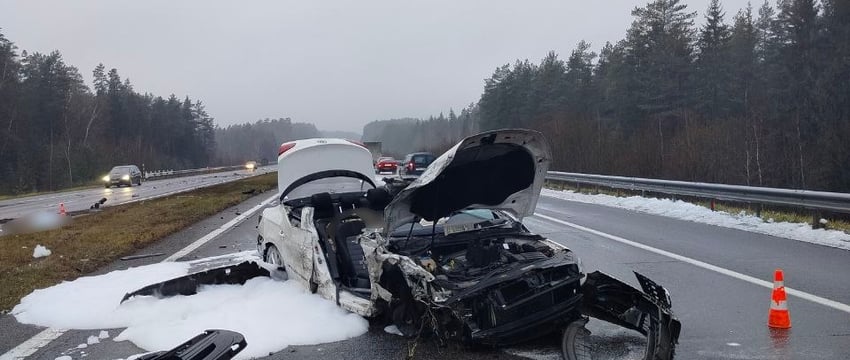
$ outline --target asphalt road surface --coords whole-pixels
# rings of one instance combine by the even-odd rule
[[[103,206],[109,206],[181,192],[231,181],[276,170],[276,166],[268,166],[259,168],[252,172],[245,170],[232,171],[156,180],[145,181],[139,186],[106,188],[102,187],[97,188],[54,193],[16,198],[0,201],[0,219],[14,219],[40,211],[58,212],[60,202],[63,203],[67,212],[71,212],[89,209],[93,204],[103,198],[107,199]]]
[[[671,291],[674,311],[683,324],[677,359],[847,359],[850,352],[850,313],[798,296],[788,297],[793,329],[773,332],[766,325],[771,289],[739,279],[735,273],[772,282],[773,269],[780,267],[785,270],[786,285],[811,295],[850,304],[850,279],[850,252],[812,244],[600,206],[542,197],[538,205],[538,215],[525,220],[529,228],[571,248],[582,258],[585,271],[601,270],[637,287],[632,271],[639,271]],[[375,325],[368,333],[350,340],[311,346],[292,346],[266,359],[404,359],[413,345],[411,341],[384,333],[381,326]],[[415,346],[415,359],[463,358],[480,359],[558,359],[558,354],[550,339],[512,349],[472,349],[455,345],[441,347],[426,338]],[[642,337],[590,320],[597,359],[632,359],[640,357],[633,350],[642,344]],[[184,257],[192,259],[255,248],[257,214]],[[202,222],[140,252],[174,252],[235,217],[236,212],[252,207],[268,196],[264,194]],[[67,354],[78,360],[82,355],[75,347],[98,330],[71,330],[43,346],[29,358],[52,359]],[[40,332],[39,328],[18,324],[8,314],[0,317],[0,333],[9,335],[0,338],[0,354]],[[86,349],[88,359],[124,358],[143,351],[126,342],[106,341]],[[705,269],[692,263],[626,244],[612,238],[621,238],[725,269],[725,273]],[[115,263],[100,272],[160,261],[154,258]],[[121,329],[111,329],[110,334],[117,334]]]

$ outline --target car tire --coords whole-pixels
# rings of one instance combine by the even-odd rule
[[[566,360],[589,360],[596,359],[599,357],[594,356],[594,350],[590,340],[591,333],[585,326],[589,319],[583,317],[575,320],[567,325],[562,334],[561,345],[562,357]],[[657,340],[659,339],[658,328],[658,323],[656,319],[648,319],[645,326],[646,336],[646,345],[644,348],[644,352],[640,359],[645,360],[655,360],[656,356]],[[672,359],[675,352],[675,348],[671,348],[670,354]],[[668,359],[662,355],[660,358]]]
[[[561,344],[562,357],[566,360],[589,360],[593,359],[592,354],[592,349],[588,340],[591,333],[585,326],[588,322],[588,318],[578,318],[567,325],[562,333]]]
[[[271,264],[277,267],[277,269],[281,271],[285,271],[285,265],[282,259],[280,252],[276,246],[270,243],[266,248],[263,255],[263,260],[267,263]]]

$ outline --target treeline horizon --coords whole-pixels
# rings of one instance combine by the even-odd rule
[[[217,145],[215,152],[216,165],[234,165],[249,161],[257,161],[263,163],[276,163],[279,147],[284,142],[300,139],[322,137],[321,132],[311,123],[294,122],[289,118],[271,119],[267,118],[251,123],[236,124],[225,127],[216,127],[215,134]]]
[[[46,54],[22,51],[0,31],[0,194],[17,194],[56,190],[95,183],[115,165],[133,164],[144,170],[178,169],[197,168],[216,165],[236,165],[249,161],[276,161],[278,147],[284,141],[321,136],[321,132],[311,123],[292,122],[289,118],[265,119],[222,127],[216,125],[201,101],[171,95],[166,98],[152,94],[135,92],[129,78],[122,78],[116,68],[108,69],[102,63],[92,70],[93,88],[87,86],[78,68],[65,63],[59,50]]]
[[[740,9],[729,17],[719,1],[713,0],[703,14],[704,25],[695,26],[697,14],[679,0],[654,0],[631,11],[634,19],[623,40],[605,44],[597,54],[586,41],[581,41],[565,60],[552,51],[536,64],[524,59],[497,68],[486,81],[480,100],[471,106],[476,112],[476,131],[514,127],[537,129],[545,134],[553,146],[552,170],[761,186],[850,192],[850,1],[778,0]],[[364,126],[364,138],[395,142],[399,132],[376,136],[390,128],[433,125],[435,120],[377,121]],[[407,137],[405,151],[413,152],[420,142],[439,144],[447,137],[413,133]]]
[[[215,147],[213,118],[209,116],[201,102],[172,95],[166,98],[148,93],[135,92],[129,78],[122,79],[116,68],[108,70],[102,63],[92,70],[94,88],[87,87],[78,68],[65,63],[59,50],[48,54],[19,52],[16,45],[0,32],[0,194],[15,194],[53,190],[94,183],[114,165],[133,164],[150,169],[200,167],[209,163]]]
[[[431,152],[438,155],[452,146],[461,139],[478,131],[479,113],[477,105],[471,103],[469,106],[461,110],[460,114],[455,114],[454,110],[450,109],[447,116],[441,113],[437,116],[432,116],[427,119],[407,118],[372,121],[364,126],[361,140],[366,142],[377,141],[382,142],[382,155],[401,159],[408,153],[423,151]]]

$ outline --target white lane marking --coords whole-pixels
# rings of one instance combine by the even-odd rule
[[[66,330],[61,329],[47,328],[26,341],[17,346],[6,353],[0,356],[0,360],[13,360],[23,359],[32,354],[40,348],[45,346],[63,334]]]
[[[714,265],[691,258],[666,251],[620,237],[589,228],[542,214],[534,213],[537,217],[570,227],[631,246],[693,265],[699,267],[770,289],[773,289],[773,282],[766,281]],[[841,311],[846,313],[850,313],[850,305],[845,304],[798,290],[786,287],[785,289],[787,294]]]
[[[254,207],[226,223],[217,229],[209,233],[163,260],[165,262],[174,261],[190,253],[211,240],[250,217],[255,213],[277,199],[277,194],[275,194]]]
[[[254,207],[245,212],[197,240],[163,260],[162,262],[173,261],[188,254],[221,234],[245,220],[277,198],[277,193]],[[56,339],[68,330],[63,329],[47,328],[26,341],[0,356],[0,360],[19,360],[24,359]]]

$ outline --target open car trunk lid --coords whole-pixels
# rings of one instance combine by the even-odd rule
[[[374,187],[374,171],[371,152],[363,145],[348,140],[329,138],[316,138],[288,142],[281,145],[278,158],[278,186],[281,200],[285,197],[294,189],[306,183],[326,178],[339,177],[346,177],[359,179]],[[314,192],[324,192],[328,189],[321,189]]]
[[[540,132],[522,129],[503,129],[483,133],[466,138],[437,158],[421,176],[398,194],[385,210],[386,225],[385,230],[389,232],[401,225],[415,221],[420,218],[431,221],[444,217],[458,210],[484,208],[505,211],[519,219],[533,214],[549,165],[551,156],[548,143]]]

